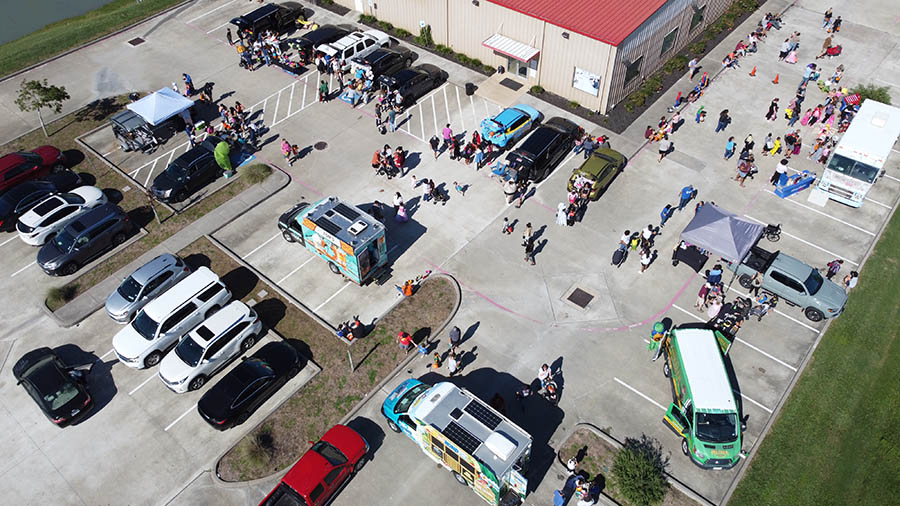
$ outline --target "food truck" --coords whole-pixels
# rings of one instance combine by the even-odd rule
[[[387,262],[388,257],[386,245],[384,225],[371,216],[354,205],[342,202],[339,198],[331,196],[314,203],[301,202],[279,217],[278,226],[286,241],[299,243],[328,263],[330,269],[336,274],[341,274],[357,284],[363,284],[374,278]]]
[[[531,436],[504,416],[466,390],[447,382],[442,382],[432,386],[415,379],[408,379],[399,385],[383,402],[382,411],[391,430],[406,435],[419,445],[420,449],[433,460],[448,470],[458,482],[471,488],[490,505],[509,506],[520,504],[525,498],[527,487],[525,475],[530,457],[532,442]]]

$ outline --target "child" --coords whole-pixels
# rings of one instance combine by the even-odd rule
[[[412,175],[411,176],[411,182],[412,188],[416,188],[420,183],[420,182],[414,174]]]
[[[465,195],[466,187],[464,186],[459,184],[458,182],[454,181],[453,184],[457,192],[464,196]]]
[[[436,351],[433,355],[432,367],[435,371],[436,370],[440,369],[441,363],[440,354]]]
[[[508,217],[504,217],[503,221],[503,225],[502,232],[503,233],[510,236],[513,230],[513,227],[509,221]]]

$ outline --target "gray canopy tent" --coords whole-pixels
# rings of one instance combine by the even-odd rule
[[[765,226],[744,220],[731,213],[711,204],[706,204],[701,207],[692,220],[682,232],[680,237],[685,242],[699,247],[732,262],[741,262],[757,242],[763,233]]]

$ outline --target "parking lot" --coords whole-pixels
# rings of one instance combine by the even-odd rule
[[[611,135],[611,145],[631,159],[627,168],[574,228],[555,225],[556,203],[564,201],[566,180],[584,158],[570,154],[518,209],[506,204],[498,181],[443,154],[435,161],[426,140],[446,124],[468,138],[482,119],[503,109],[483,96],[466,96],[459,68],[443,63],[451,78],[397,118],[401,131],[381,136],[376,130],[372,103],[354,108],[338,99],[318,104],[315,95],[320,76],[314,69],[296,78],[275,68],[243,71],[223,39],[227,21],[248,8],[245,2],[198,2],[173,20],[222,62],[193,75],[195,82],[216,81],[216,95],[235,92],[224,99],[227,105],[239,100],[270,128],[257,158],[290,172],[292,184],[213,234],[241,258],[334,326],[356,314],[366,323],[380,316],[399,296],[394,286],[427,270],[451,272],[463,289],[463,303],[454,321],[464,332],[465,369],[458,381],[486,399],[498,392],[505,398],[513,420],[528,428],[535,440],[530,504],[546,504],[561,481],[548,467],[553,452],[578,422],[591,422],[621,440],[646,434],[659,440],[670,455],[670,473],[712,502],[720,502],[741,466],[725,472],[696,468],[680,451],[680,440],[660,421],[671,399],[670,386],[646,345],[653,322],[669,317],[676,324],[706,321],[693,305],[703,279],[684,265],[672,267],[668,257],[693,214],[693,203],[670,219],[653,246],[659,258],[641,275],[636,253],[619,269],[609,264],[621,232],[658,224],[660,209],[690,183],[700,191],[698,197],[758,223],[782,223],[783,233],[779,243],[760,242],[765,249],[782,251],[819,268],[837,257],[845,260],[839,277],[859,267],[900,198],[900,151],[896,151],[860,210],[829,201],[823,208],[807,201],[808,190],[784,200],[771,193],[768,178],[778,158],[758,157],[759,174],[742,188],[733,180],[735,162],[721,160],[726,139],[753,133],[758,145],[767,132],[787,128],[782,120],[768,124],[762,116],[773,95],[787,103],[803,68],[783,66],[753,80],[743,68],[719,76],[700,101],[681,113],[689,121],[672,137],[677,151],[658,164],[655,146],[641,148],[643,127],[655,123],[667,104],[650,109],[621,136]],[[74,504],[165,504],[305,379],[298,377],[240,428],[218,435],[192,412],[202,391],[176,396],[155,378],[156,370],[134,371],[117,364],[109,343],[119,327],[99,311],[74,328],[61,331],[37,308],[50,281],[32,262],[37,251],[7,233],[0,241],[7,289],[0,315],[9,325],[3,341],[6,357],[0,382],[8,458],[0,473],[5,483],[34,482],[33,476],[48,476],[41,489],[47,499]],[[313,201],[332,194],[365,208],[376,199],[389,205],[396,191],[405,199],[411,220],[400,225],[386,212],[390,278],[382,285],[357,286],[331,273],[326,264],[299,245],[284,242],[277,227],[278,216],[300,200]],[[748,420],[742,448],[753,450],[766,423],[771,419],[826,323],[808,321],[801,310],[783,303],[761,321],[746,321],[728,357],[737,397]],[[46,421],[8,371],[26,350],[67,343],[93,354],[99,362],[90,386],[97,389],[98,408],[87,421],[61,432]],[[336,504],[364,504],[378,496],[402,504],[423,504],[422,482],[428,483],[429,500],[446,504],[478,504],[481,499],[460,489],[448,473],[431,465],[409,440],[385,430],[371,463],[342,493]],[[105,129],[87,141],[97,151],[145,186],[188,146],[182,132],[150,154],[121,153]],[[523,382],[530,382],[543,362],[561,371],[560,409],[516,405],[512,393]],[[369,163],[373,152],[386,143],[409,150],[406,176],[390,180],[374,175]],[[386,429],[377,410],[390,389],[408,376],[439,380],[420,358],[371,398],[358,414]],[[810,34],[799,58],[811,60],[817,50],[819,12],[796,7],[785,16],[788,26]],[[421,201],[422,187],[413,188],[410,174],[442,183],[450,198],[445,206]],[[713,116],[728,107],[734,120],[724,133],[714,134],[715,121],[691,122],[699,104]],[[535,267],[525,263],[519,233],[529,221],[538,235]],[[874,29],[850,26],[845,55],[862,53]],[[303,157],[287,168],[279,152],[280,136],[305,149]],[[815,134],[803,127],[804,152],[791,160],[792,169],[822,171],[804,156]],[[874,72],[880,61],[870,56],[848,69],[847,80]],[[540,110],[546,119],[569,114],[527,95],[522,100]],[[767,44],[742,65],[774,60],[778,44]],[[8,487],[16,504],[35,500],[34,488]],[[257,504],[261,497],[222,494],[219,504]],[[577,287],[595,296],[584,309],[566,298]],[[391,479],[400,465],[411,473],[404,484]],[[500,233],[504,216],[516,225],[511,237]],[[160,79],[160,87],[180,77],[181,68]],[[747,294],[734,282],[727,299]],[[735,41],[749,29],[750,20],[732,34]],[[768,84],[778,70],[784,87]],[[453,181],[468,186],[464,195],[453,190]],[[810,88],[807,104],[824,96]],[[327,22],[335,22],[334,14],[316,12]],[[435,61],[435,56],[419,54],[419,61]],[[739,102],[733,98],[736,88],[745,94]],[[715,49],[707,65],[717,67]],[[828,73],[839,61],[825,62]],[[594,127],[593,135],[611,133]]]

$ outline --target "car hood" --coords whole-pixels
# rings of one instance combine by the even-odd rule
[[[500,133],[504,130],[504,126],[499,123],[493,118],[486,118],[481,123],[482,134],[492,133]]]
[[[826,306],[826,309],[839,309],[843,308],[847,300],[847,294],[838,284],[824,278],[823,283],[818,292],[817,291],[814,297]]]
[[[117,287],[106,299],[105,307],[108,313],[119,316],[127,312],[134,303],[127,300],[120,294]]]
[[[100,188],[93,186],[81,186],[71,191],[70,193],[80,196],[85,200],[85,207],[93,208],[100,204],[106,203],[108,200],[104,192]]]
[[[158,191],[164,191],[173,189],[181,184],[176,181],[165,171],[154,178],[152,186],[152,189]]]
[[[60,150],[55,147],[47,145],[45,145],[37,148],[32,151],[41,157],[42,161],[45,166],[52,165],[57,161],[61,154]]]
[[[134,358],[139,356],[153,343],[147,340],[136,331],[130,323],[120,330],[113,338],[113,346],[116,352],[120,355],[127,358]]]
[[[177,382],[187,377],[194,368],[185,363],[177,354],[174,349],[161,360],[159,368],[159,375],[163,378],[171,382]]]
[[[63,251],[59,248],[54,240],[52,240],[45,243],[38,252],[36,261],[40,265],[45,266],[67,256],[69,252]]]

